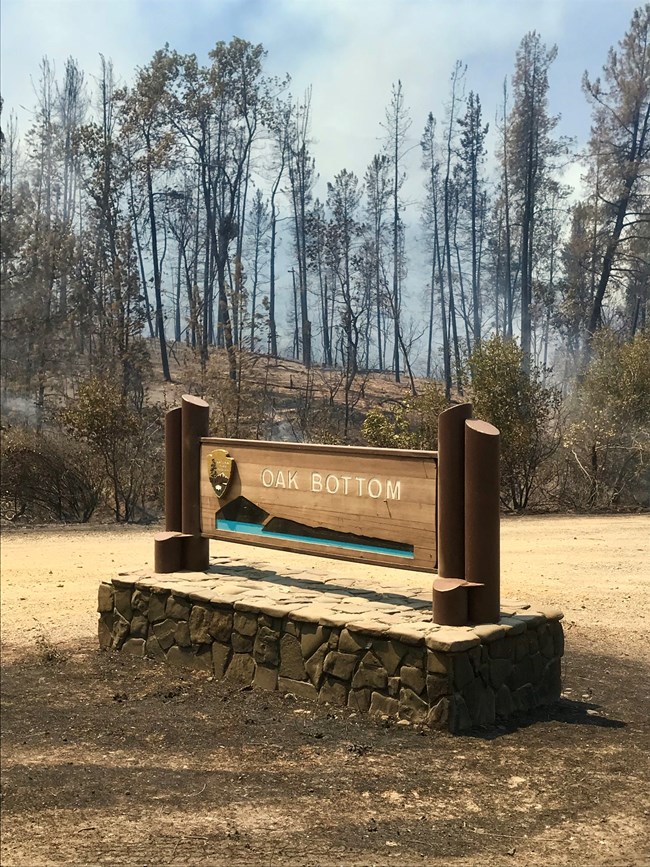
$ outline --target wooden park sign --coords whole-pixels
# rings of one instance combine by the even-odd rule
[[[209,539],[216,539],[373,564],[439,573],[433,587],[434,621],[450,625],[499,621],[499,431],[490,424],[472,418],[471,404],[454,405],[439,416],[439,452],[269,442],[209,438],[209,405],[199,398],[184,394],[181,407],[168,411],[165,420],[165,532],[155,539],[155,572],[167,573],[182,570],[203,571],[209,568]]]
[[[201,533],[213,538],[330,557],[428,571],[436,568],[436,513],[437,453],[424,451],[201,438]]]

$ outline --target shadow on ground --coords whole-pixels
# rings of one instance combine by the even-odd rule
[[[528,864],[617,863],[641,863],[649,803],[645,785],[650,771],[648,672],[633,662],[568,649],[564,698],[553,707],[519,719],[515,725],[460,737],[374,721],[347,711],[217,682],[200,673],[183,674],[148,661],[99,652],[87,641],[79,649],[63,648],[49,663],[41,651],[2,665],[2,751],[3,865],[53,862],[107,864],[442,864],[513,858]],[[579,849],[571,848],[579,827]]]

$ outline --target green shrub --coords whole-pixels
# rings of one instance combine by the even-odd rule
[[[369,445],[381,448],[417,448],[417,434],[411,430],[406,407],[396,402],[388,413],[377,406],[368,411],[362,425],[362,434]]]
[[[632,342],[621,343],[611,331],[602,331],[593,340],[591,361],[571,397],[571,420],[565,438],[566,457],[574,471],[572,491],[577,506],[585,508],[609,508],[624,505],[650,505],[650,336],[640,333]]]
[[[433,383],[426,384],[419,394],[409,400],[409,409],[418,437],[418,448],[432,450],[436,450],[438,446],[438,418],[441,412],[451,405],[445,397],[443,387],[438,383]]]
[[[162,433],[161,414],[158,407],[145,407],[139,412],[133,408],[113,381],[102,377],[91,377],[78,387],[76,395],[59,415],[61,423],[68,433],[88,447],[102,466],[110,489],[110,500],[116,521],[129,522],[147,518],[147,503],[160,496],[162,468]]]
[[[558,389],[544,385],[541,370],[533,365],[529,373],[523,370],[523,352],[516,343],[496,336],[480,344],[470,357],[468,363],[471,379],[471,395],[474,406],[474,415],[495,425],[501,432],[501,500],[508,509],[524,510],[541,488],[542,467],[557,449],[560,442],[560,416],[561,398]]]
[[[408,397],[401,403],[394,403],[389,412],[376,407],[368,411],[362,426],[362,433],[369,445],[386,448],[402,448],[435,450],[437,445],[438,415],[449,405],[439,384],[431,382],[426,384],[418,395]]]

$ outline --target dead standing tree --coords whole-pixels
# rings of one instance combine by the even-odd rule
[[[250,151],[258,130],[260,104],[263,96],[262,61],[265,53],[262,46],[235,38],[228,44],[220,41],[210,53],[211,66],[200,68],[195,55],[179,55],[173,52],[173,74],[170,78],[168,94],[170,121],[182,136],[196,161],[208,236],[203,297],[203,325],[201,337],[201,356],[203,364],[207,361],[208,347],[211,341],[226,347],[231,380],[237,379],[237,362],[227,283],[227,276],[231,245],[239,236],[238,216],[242,214],[242,195],[247,182]],[[217,282],[217,318],[215,327],[213,307],[213,274]]]

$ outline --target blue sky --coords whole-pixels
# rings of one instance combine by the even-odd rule
[[[1,0],[1,88],[6,110],[16,109],[22,133],[29,127],[29,110],[34,102],[32,79],[37,78],[40,59],[46,54],[61,73],[68,56],[76,57],[90,84],[99,70],[99,53],[113,60],[117,80],[128,84],[135,68],[145,64],[166,42],[182,53],[194,52],[203,62],[216,42],[237,36],[264,45],[268,52],[266,73],[292,76],[291,92],[298,98],[312,85],[312,147],[320,179],[315,193],[325,198],[325,183],[344,167],[362,177],[373,155],[381,149],[382,127],[392,83],[401,78],[412,121],[407,183],[403,190],[409,259],[408,293],[412,301],[411,311],[417,321],[428,271],[417,244],[419,203],[424,194],[418,142],[430,111],[443,122],[451,72],[457,58],[467,64],[466,89],[478,92],[492,129],[504,79],[513,72],[516,49],[526,32],[537,29],[547,46],[558,44],[558,55],[550,75],[550,111],[563,115],[558,132],[575,139],[579,148],[589,135],[590,111],[580,88],[585,69],[593,77],[600,73],[609,48],[621,40],[639,3],[633,0]],[[573,163],[563,179],[577,187],[582,169]],[[494,139],[488,138],[488,150],[493,160]]]
[[[561,132],[583,143],[588,133],[590,115],[579,86],[583,71],[598,75],[609,48],[622,38],[637,3],[626,0],[3,0],[1,10],[1,87],[6,109],[16,108],[23,131],[29,122],[28,108],[34,103],[31,78],[37,76],[40,57],[47,55],[61,72],[67,56],[76,57],[89,78],[97,71],[100,52],[113,60],[118,78],[128,82],[135,66],[146,64],[154,51],[166,42],[181,52],[195,52],[203,60],[215,42],[236,36],[263,43],[268,50],[267,69],[269,73],[293,75],[292,91],[298,96],[312,84],[314,149],[321,178],[326,180],[344,166],[361,174],[380,145],[381,126],[392,83],[400,77],[411,113],[413,142],[417,142],[429,111],[442,118],[450,73],[456,58],[468,64],[466,87],[480,94],[486,120],[493,121],[504,77],[512,72],[516,48],[525,32],[536,28],[548,46],[556,42],[559,52],[551,76],[551,111],[562,114]]]

